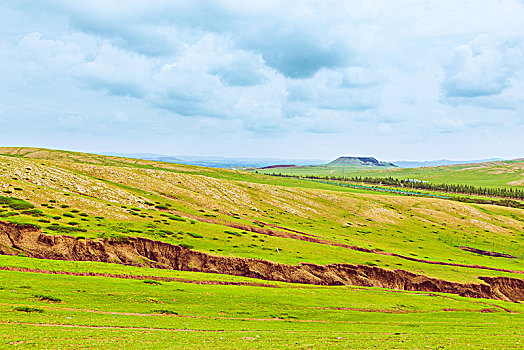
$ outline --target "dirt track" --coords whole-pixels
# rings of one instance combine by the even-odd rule
[[[226,274],[267,280],[320,285],[351,285],[388,288],[402,290],[452,293],[468,297],[518,301],[524,300],[524,280],[505,277],[480,277],[486,283],[478,284],[464,284],[432,278],[402,270],[391,270],[363,265],[339,264],[320,265],[308,263],[297,265],[285,265],[263,260],[217,256],[191,250],[175,245],[143,238],[130,238],[121,241],[109,240],[78,239],[74,237],[62,235],[56,236],[45,234],[32,227],[0,222],[0,254],[15,255],[23,251],[29,257],[60,260],[81,261],[96,261],[167,269]]]

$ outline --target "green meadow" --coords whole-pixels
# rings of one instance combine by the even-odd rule
[[[458,184],[488,187],[522,188],[524,184],[524,161],[520,160],[514,160],[512,161],[502,161],[473,164],[469,164],[415,168],[374,167],[370,166],[365,167],[349,166],[326,166],[328,165],[314,166],[284,167],[278,168],[261,169],[257,170],[259,173],[268,174],[279,174],[299,176],[344,176],[349,177],[358,176],[367,177],[391,177],[399,179],[414,179],[436,183],[443,183]]]
[[[232,277],[224,278],[188,272],[164,271],[160,273],[166,280],[159,281],[144,278],[152,269],[120,267],[117,272],[138,278],[129,279],[95,276],[77,276],[10,271],[0,271],[0,341],[5,345],[16,345],[26,348],[42,348],[52,344],[54,348],[74,347],[135,348],[243,348],[252,349],[281,347],[310,348],[351,348],[355,347],[376,348],[439,348],[481,347],[487,343],[496,348],[517,348],[522,338],[522,308],[519,304],[430,293],[410,292],[394,292],[382,289],[346,286],[340,287],[329,287],[275,283],[257,285],[256,279],[249,286],[200,284],[194,282],[210,281],[247,282],[245,278]],[[78,271],[74,263],[43,260],[43,266],[54,271]],[[16,258],[0,259],[0,266],[30,265],[34,262],[18,262],[30,258]],[[112,267],[105,264],[85,263],[85,268],[100,272],[114,273]]]

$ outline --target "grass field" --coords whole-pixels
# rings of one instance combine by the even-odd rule
[[[402,270],[451,282],[484,284],[478,276],[522,278],[524,251],[524,211],[520,209],[386,193],[261,174],[60,151],[24,148],[0,148],[0,222],[38,225],[44,234],[73,236],[102,243],[140,237],[190,248],[206,254],[239,258],[254,258],[288,265],[348,263]],[[498,300],[465,298],[457,295],[351,286],[319,286],[267,281],[236,276],[147,268],[145,261],[134,261],[135,266],[82,261],[60,261],[25,257],[32,254],[2,241],[0,249],[17,256],[0,256],[0,344],[39,348],[51,339],[55,347],[114,348],[124,346],[135,348],[191,347],[196,348],[264,348],[292,346],[298,348],[439,348],[479,347],[518,348],[522,333],[522,305]],[[517,186],[522,177],[522,162],[499,162],[491,164],[415,169],[388,169],[370,176],[393,176],[447,181],[454,180],[481,186]],[[107,275],[133,276],[127,279]]]
[[[52,341],[53,347],[156,348],[176,347],[193,348],[260,348],[291,347],[307,349],[312,348],[426,348],[442,348],[481,347],[489,342],[492,348],[517,348],[522,338],[522,306],[518,304],[430,293],[396,292],[381,289],[346,286],[342,287],[328,287],[274,283],[257,285],[258,280],[251,280],[251,286],[199,284],[193,283],[202,281],[247,282],[245,278],[215,276],[189,272],[163,271],[157,273],[166,278],[182,278],[184,282],[174,280],[128,279],[94,276],[90,277],[10,271],[0,271],[0,343],[41,349]],[[53,271],[78,271],[77,263],[54,261],[43,261],[41,266]],[[32,266],[37,263],[28,258],[12,257],[0,258],[0,266]],[[119,267],[117,272],[131,276],[158,274],[150,269],[130,267]],[[83,263],[85,270],[114,273],[113,269],[105,264]]]
[[[447,183],[489,187],[523,188],[524,184],[524,160],[514,160],[512,161],[502,161],[471,164],[415,168],[396,168],[362,167],[324,166],[307,166],[261,169],[256,170],[260,173],[269,174],[281,174],[301,176],[313,175],[316,176],[344,176],[351,177],[355,176],[382,177],[391,177],[399,179],[414,179],[436,183]]]

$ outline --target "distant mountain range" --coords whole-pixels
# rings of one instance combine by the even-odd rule
[[[446,159],[430,161],[388,161],[390,162],[379,161],[373,157],[364,157],[342,156],[330,162],[326,160],[312,159],[290,159],[268,158],[215,157],[199,156],[191,156],[179,155],[175,156],[147,153],[117,153],[109,152],[100,154],[102,155],[115,156],[182,164],[220,168],[259,168],[278,165],[287,166],[294,165],[299,166],[316,165],[349,166],[373,166],[410,168],[449,165],[476,163],[498,161],[504,160],[499,158],[476,160],[455,161]]]
[[[497,158],[490,158],[492,159],[472,160],[455,161],[444,159],[440,160],[428,161],[393,161],[392,163],[402,168],[416,168],[421,167],[438,166],[455,165],[460,164],[481,163],[486,162],[501,161],[505,159]]]
[[[309,159],[290,159],[268,158],[241,158],[217,157],[195,156],[187,156],[181,155],[173,156],[145,153],[100,153],[103,155],[115,156],[140,159],[173,163],[219,168],[258,168],[276,165],[296,165],[300,166],[311,165],[319,165],[326,164],[327,160]]]
[[[380,162],[373,157],[362,157],[346,156],[342,156],[327,164],[329,166],[371,166],[392,167],[397,166],[391,163],[384,162]]]

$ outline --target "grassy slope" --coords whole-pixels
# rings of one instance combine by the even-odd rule
[[[316,235],[330,241],[383,250],[429,260],[480,265],[522,271],[522,259],[493,258],[469,253],[458,248],[457,244],[523,256],[524,221],[522,210],[484,205],[472,205],[436,199],[386,195],[328,185],[256,174],[68,152],[30,149],[0,149],[0,195],[21,198],[35,205],[43,216],[29,215],[7,207],[0,208],[0,221],[34,222],[43,227],[45,232],[58,234],[48,228],[54,222],[63,227],[79,227],[87,232],[70,232],[76,236],[95,237],[120,235],[143,236],[176,244],[186,243],[198,250],[223,255],[260,258],[290,264],[302,262],[326,263],[339,262],[372,264],[387,268],[400,268],[448,280],[479,283],[477,276],[522,276],[503,272],[418,263],[394,257],[359,252],[343,248],[263,235],[227,227],[227,223],[253,225],[253,219]],[[506,330],[492,328],[492,332],[501,332],[506,335],[497,338],[501,347],[510,345],[510,336],[520,315],[482,314],[476,312],[440,313],[446,307],[435,302],[435,298],[424,299],[414,307],[436,308],[422,314],[397,315],[355,312],[319,312],[314,307],[342,298],[351,307],[368,308],[367,299],[382,300],[379,308],[390,308],[402,303],[405,293],[389,293],[367,288],[363,297],[353,288],[332,289],[319,287],[314,293],[320,300],[303,301],[289,307],[290,297],[262,287],[260,294],[263,302],[246,299],[245,308],[253,311],[252,318],[269,317],[277,310],[290,310],[301,318],[325,317],[326,325],[295,322],[292,328],[306,331],[305,344],[319,347],[342,346],[336,337],[354,338],[363,323],[378,336],[369,338],[370,344],[387,336],[389,342],[384,345],[401,344],[395,333],[407,333],[404,340],[422,348],[425,343],[413,324],[434,332],[427,344],[434,347],[450,326],[476,320],[479,329],[466,331],[460,339],[475,344],[477,331],[484,332],[488,324],[507,322]],[[30,297],[36,290],[48,293],[55,292],[70,300],[60,306],[72,308],[110,307],[114,301],[107,295],[96,301],[74,299],[66,289],[48,290],[48,276],[20,272],[13,281],[14,272],[2,272],[5,288],[0,291],[6,300],[3,321],[19,318],[21,313],[12,312],[12,305],[42,305]],[[26,322],[41,321],[42,317],[59,322],[92,322],[96,324],[135,325],[146,320],[151,325],[169,323],[169,327],[176,328],[188,320],[162,316],[118,316],[118,322],[104,314],[46,309],[44,314],[27,314]],[[150,312],[153,307],[173,306],[143,304],[146,293],[160,290],[173,282],[160,286],[147,286],[137,281],[117,281],[97,276],[99,288],[116,289],[140,291],[141,299],[129,299],[121,307],[128,312]],[[111,273],[154,274],[171,274],[189,276],[184,273],[135,268],[88,263],[47,262],[54,270],[87,268]],[[278,341],[294,343],[296,336],[288,332],[274,332],[284,329],[285,322],[242,321],[240,328],[262,330]],[[254,335],[228,332],[222,334],[206,333],[206,339],[217,341],[228,339],[222,346],[267,347],[267,342],[249,343],[241,338]],[[244,294],[253,287],[226,287],[185,285],[194,293],[223,295]],[[191,326],[209,329],[236,329],[238,322],[191,319]],[[0,266],[42,267],[43,262],[21,257],[0,257]],[[228,304],[220,299],[208,302],[206,309],[182,309],[185,314],[217,316],[214,312]],[[142,339],[156,346],[169,335],[152,335],[143,330]],[[52,276],[66,283],[88,284],[87,277]],[[18,290],[12,285],[21,278],[34,281],[30,291]],[[25,326],[37,344],[42,341],[41,328]],[[89,328],[74,331],[93,347]],[[53,336],[62,339],[70,329],[53,328]],[[476,302],[465,300],[457,309],[466,309]],[[167,205],[170,216],[153,205]],[[121,336],[124,342],[132,341],[130,332]],[[198,339],[195,335],[185,334],[181,340]],[[11,289],[17,290],[19,297],[12,300]],[[308,312],[303,312],[300,303],[311,306]],[[107,337],[114,336],[114,330],[107,329]],[[265,303],[275,305],[276,309],[268,310]],[[311,295],[311,287],[302,287]],[[161,293],[153,297],[163,301]],[[216,223],[201,222],[211,219]]]
[[[59,154],[50,160],[12,157],[0,157],[4,190],[13,191],[11,195],[27,199],[38,207],[45,217],[34,217],[26,215],[8,216],[3,220],[38,223],[49,233],[57,233],[46,228],[54,222],[66,227],[72,222],[88,231],[73,234],[89,237],[114,234],[144,236],[176,244],[181,243],[188,244],[201,251],[241,257],[255,257],[294,265],[302,261],[318,263],[348,262],[374,264],[384,267],[402,268],[436,277],[459,281],[475,281],[479,271],[475,269],[453,269],[444,266],[424,264],[387,256],[359,252],[337,247],[258,234],[223,226],[224,222],[251,225],[253,219],[312,234],[331,241],[369,248],[373,248],[423,259],[472,265],[480,265],[513,270],[521,270],[522,260],[486,257],[462,251],[456,245],[465,245],[486,250],[505,252],[521,257],[524,222],[520,211],[515,209],[465,204],[433,199],[359,193],[349,190],[334,192],[311,188],[297,188],[297,180],[279,179],[279,186],[262,184],[258,179],[273,180],[265,176],[246,174],[228,171],[141,161],[139,166],[127,160],[99,157],[102,161],[111,162],[112,166],[57,161]],[[166,205],[185,218],[172,218],[144,202]],[[500,275],[497,271],[481,270],[483,275]],[[218,223],[198,222],[210,218],[217,219]],[[168,171],[157,169],[153,166],[165,167]],[[245,181],[230,180],[237,177]],[[289,181],[294,187],[285,186]],[[233,213],[240,216],[225,215]]]
[[[270,174],[308,175],[329,176],[340,176],[344,173],[345,176],[393,177],[400,179],[415,179],[437,183],[467,184],[476,186],[491,187],[523,188],[524,184],[524,160],[515,160],[513,161],[506,161],[459,165],[416,168],[401,168],[345,167],[323,166],[308,166],[292,168],[278,168],[262,169],[258,170],[259,173]]]

